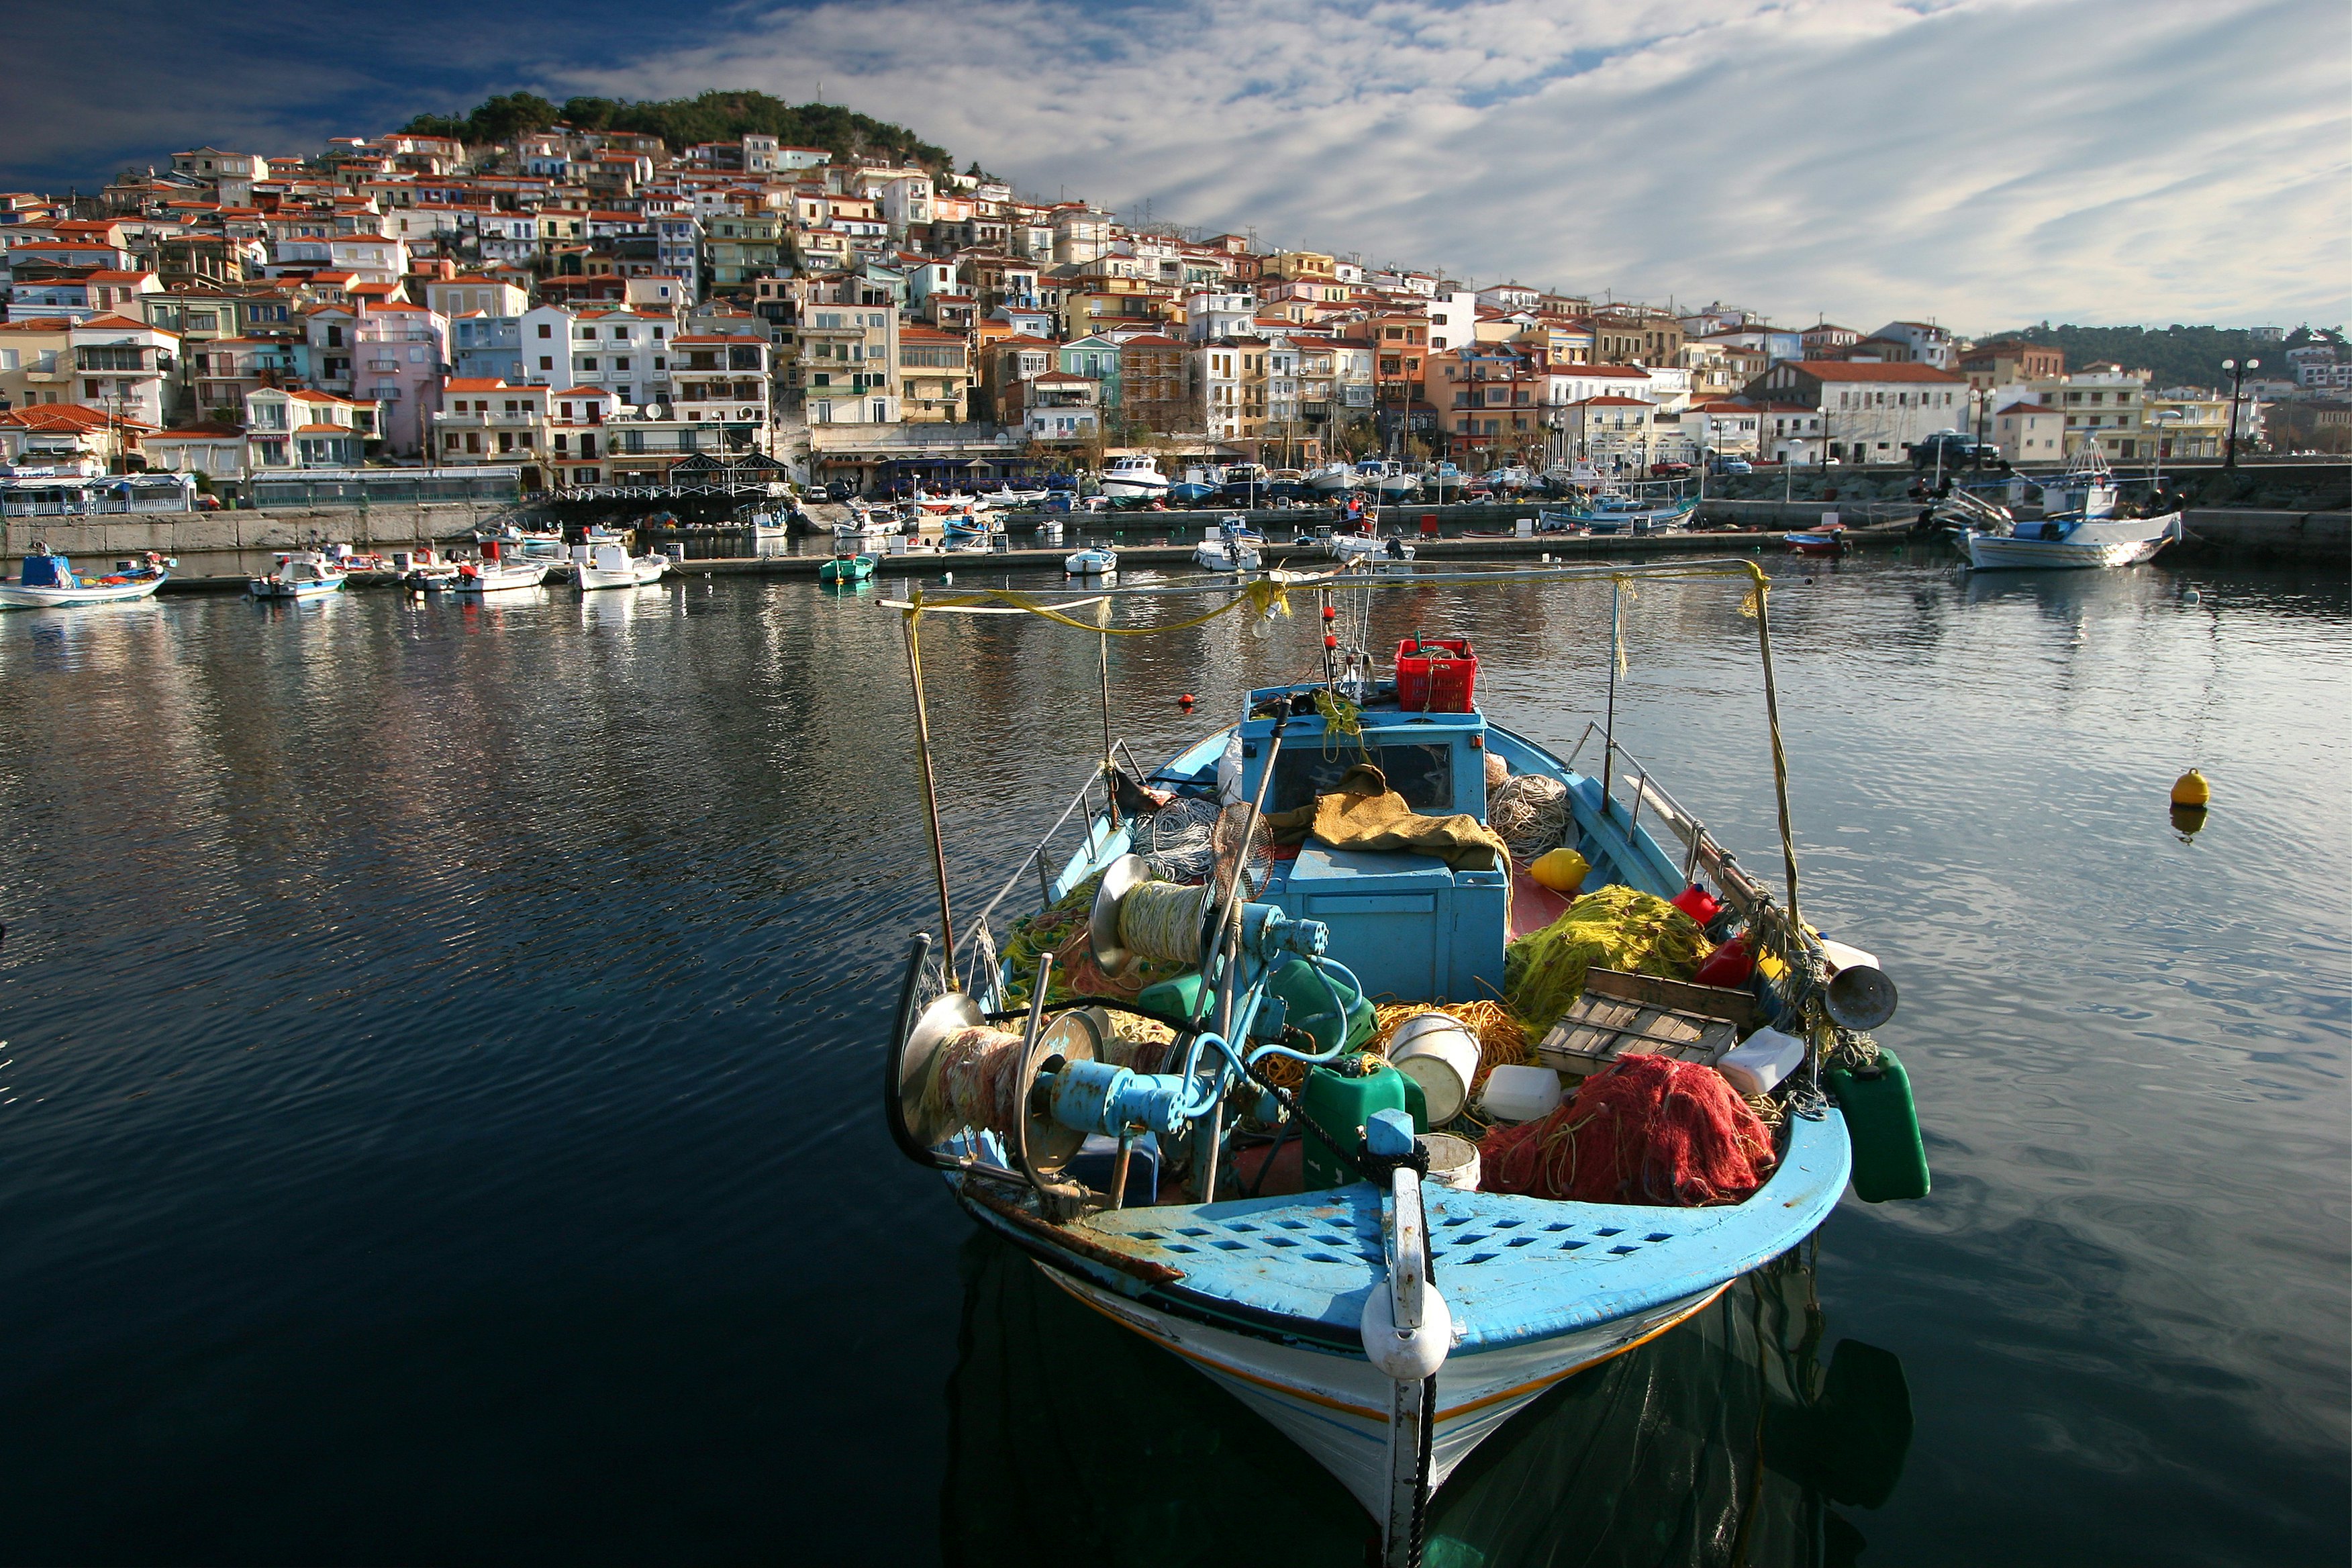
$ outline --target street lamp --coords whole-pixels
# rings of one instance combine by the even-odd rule
[[[2162,496],[2161,463],[2165,455],[2168,434],[2177,435],[2179,427],[2186,416],[2182,410],[2176,409],[2158,410],[2151,418],[2151,422],[2157,426],[2152,481],[2152,500]]]
[[[2224,469],[2232,470],[2236,465],[2240,406],[2243,379],[2247,371],[2259,368],[2259,358],[2251,358],[2242,363],[2232,359],[2224,359],[2224,369],[2233,372],[2233,384]]]

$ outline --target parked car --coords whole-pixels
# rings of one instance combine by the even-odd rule
[[[1691,465],[1685,462],[1675,461],[1660,461],[1652,464],[1649,470],[1652,478],[1678,478],[1687,476],[1691,470]]]
[[[1939,451],[1944,468],[1957,468],[1979,459],[1989,464],[1999,461],[2000,453],[1993,444],[1977,442],[1958,432],[1942,431],[1932,435],[1912,447],[1912,460],[1916,469],[1924,469],[1937,464]]]
[[[1716,470],[1718,474],[1728,476],[1748,475],[1754,472],[1753,465],[1747,459],[1739,458],[1723,458],[1717,460]]]

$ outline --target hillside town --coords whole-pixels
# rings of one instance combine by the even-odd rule
[[[0,194],[6,310],[0,327],[0,458],[17,472],[179,473],[224,496],[275,473],[362,476],[383,468],[499,472],[526,493],[654,495],[681,465],[728,464],[863,493],[1101,464],[1118,450],[1290,467],[1367,455],[1497,467],[1899,463],[1934,434],[1958,431],[2011,464],[2057,463],[2090,446],[2113,461],[2217,458],[2235,441],[2252,451],[2285,410],[2307,437],[2347,434],[2352,358],[2331,341],[2286,349],[2223,386],[2153,385],[2148,373],[2008,338],[1974,343],[1930,320],[1790,326],[1720,303],[1701,310],[1583,298],[1500,281],[1131,222],[1082,200],[1031,200],[997,178],[750,135],[694,145],[558,125],[488,146],[415,132],[339,139],[297,158],[198,147],[88,196]]]

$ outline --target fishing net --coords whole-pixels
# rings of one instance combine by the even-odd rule
[[[1624,885],[1611,885],[1578,899],[1550,925],[1510,943],[1506,951],[1505,994],[1511,1009],[1529,1037],[1539,1040],[1581,994],[1588,971],[1593,967],[1685,980],[1712,949],[1699,925],[1666,901]]]
[[[1274,846],[1271,830],[1263,816],[1254,816],[1247,805],[1226,806],[1218,818],[1212,834],[1216,883],[1221,887],[1239,861],[1241,871],[1235,896],[1244,900],[1254,898],[1265,888],[1272,868]]]
[[[1013,921],[1002,949],[1007,980],[1000,1007],[1009,1011],[1027,1005],[1041,952],[1053,952],[1055,964],[1046,1000],[1053,1004],[1078,996],[1096,996],[1131,1000],[1146,986],[1183,971],[1184,965],[1147,962],[1139,971],[1121,976],[1107,975],[1092,959],[1087,919],[1101,879],[1099,873],[1082,881],[1050,907]]]
[[[1549,774],[1521,773],[1489,788],[1487,823],[1504,840],[1515,860],[1528,861],[1563,842],[1570,816],[1566,784]]]
[[[1712,1068],[1646,1053],[1622,1058],[1586,1079],[1573,1099],[1540,1121],[1494,1129],[1481,1143],[1481,1190],[1575,1201],[1665,1206],[1701,1206],[1741,1203],[1765,1183],[1777,1162],[1769,1131],[1729,1083]]]

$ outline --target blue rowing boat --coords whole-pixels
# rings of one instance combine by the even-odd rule
[[[885,1074],[885,1119],[902,1152],[941,1173],[971,1217],[1024,1250],[1071,1297],[1196,1367],[1288,1435],[1351,1490],[1381,1525],[1387,1563],[1416,1563],[1426,1500],[1478,1443],[1550,1385],[1670,1330],[1814,1231],[1840,1199],[1854,1166],[1846,1113],[1822,1086],[1900,1070],[1864,1033],[1892,1011],[1891,989],[1872,966],[1842,971],[1794,910],[1795,859],[1782,821],[1790,895],[1775,900],[1600,725],[1566,758],[1492,721],[1466,697],[1450,712],[1400,699],[1359,647],[1332,658],[1333,680],[1252,690],[1244,712],[1138,782],[1109,768],[1090,777],[1064,822],[1103,784],[1110,800],[1050,879],[1044,841],[1033,857],[1045,910],[1087,898],[1081,942],[1001,959],[984,931],[935,968],[928,934],[914,939]],[[1508,856],[1339,847],[1309,833],[1294,858],[1265,859],[1249,849],[1266,816],[1315,808],[1355,762],[1371,761],[1417,818],[1487,821],[1490,757],[1564,805],[1555,834],[1591,865],[1584,889],[1629,889],[1664,900],[1710,884],[1731,924],[1780,965],[1755,992],[1767,1018],[1811,1044],[1809,1065],[1770,1090],[1778,1142],[1769,1178],[1743,1201],[1696,1207],[1583,1202],[1444,1185],[1426,1178],[1431,1141],[1399,1110],[1326,1127],[1310,1108],[1313,1072],[1346,1068],[1365,1000],[1457,1003],[1506,993],[1506,946],[1558,912]],[[1245,1141],[1267,1131],[1322,1143],[1334,1184],[1267,1183],[1278,1162],[1260,1145],[1253,1184],[1242,1184]],[[914,637],[922,616],[1035,600],[988,595],[903,605]],[[1205,859],[1170,853],[1174,821],[1215,824]],[[1141,990],[1105,994],[1123,977],[1151,967],[1181,973]],[[1385,584],[1349,573],[1319,581],[1318,593],[1368,591]],[[1761,573],[1726,563],[1749,578],[1770,684]],[[918,735],[929,786],[928,724],[918,684]],[[1055,986],[1056,954],[1076,986]]]

